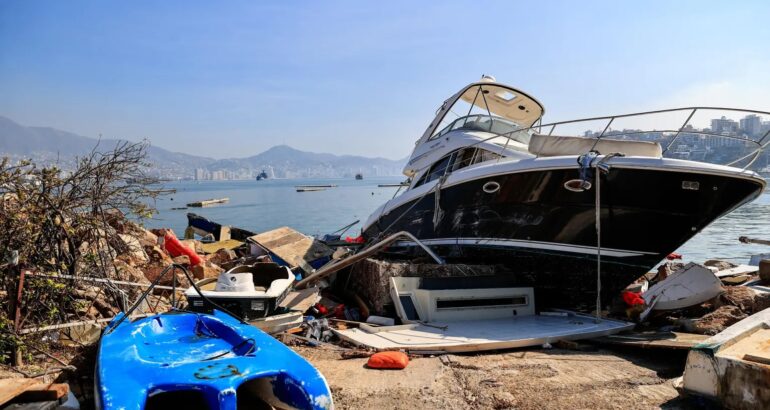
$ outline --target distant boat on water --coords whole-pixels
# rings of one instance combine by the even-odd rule
[[[268,175],[265,170],[263,170],[257,175],[256,180],[258,181],[266,179],[268,179]]]
[[[358,180],[363,180],[363,176],[362,173],[358,173],[355,175],[355,179]]]

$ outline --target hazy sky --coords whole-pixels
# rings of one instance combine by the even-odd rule
[[[177,151],[214,157],[248,156],[280,143],[311,151],[400,158],[407,155],[443,100],[485,72],[534,95],[546,106],[546,121],[690,104],[732,106],[770,111],[770,1],[713,2],[703,1],[541,1],[465,2],[385,1],[356,2],[244,1],[60,1],[0,0],[0,114],[26,125],[46,125],[85,135],[151,140],[153,144]]]

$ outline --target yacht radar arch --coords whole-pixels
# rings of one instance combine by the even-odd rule
[[[492,76],[484,75],[480,81],[469,84],[445,101],[439,108],[434,119],[430,124],[425,132],[417,142],[410,161],[404,169],[404,174],[409,177],[415,176],[419,169],[412,166],[414,161],[424,154],[425,147],[420,148],[427,143],[433,145],[432,141],[437,139],[451,131],[462,129],[501,134],[509,134],[518,129],[528,130],[540,120],[544,113],[544,108],[540,102],[526,93],[513,87],[497,82]]]

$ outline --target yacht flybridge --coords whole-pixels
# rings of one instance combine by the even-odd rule
[[[448,260],[463,263],[495,263],[507,267],[508,274],[487,281],[496,282],[491,286],[534,286],[540,300],[593,301],[596,296],[597,258],[601,258],[602,294],[613,295],[654,266],[713,221],[757,197],[765,187],[765,181],[749,168],[770,141],[768,133],[752,137],[713,128],[696,128],[700,116],[707,120],[715,111],[770,116],[767,112],[707,107],[692,107],[543,124],[544,106],[530,95],[485,76],[481,81],[470,84],[445,101],[416,145],[403,172],[410,179],[407,190],[384,204],[370,216],[363,229],[364,238],[372,242],[396,232],[407,231]],[[390,249],[392,255],[403,256],[420,250],[414,243],[403,242]],[[663,120],[677,124],[666,128]]]

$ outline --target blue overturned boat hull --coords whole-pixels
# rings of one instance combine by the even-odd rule
[[[287,347],[262,331],[215,310],[212,315],[187,312],[166,313],[132,321],[124,320],[118,324],[119,316],[111,322],[100,342],[96,371],[96,408],[113,409],[159,409],[163,408],[206,409],[285,408],[310,409],[333,409],[331,393],[325,379],[310,363]]]

